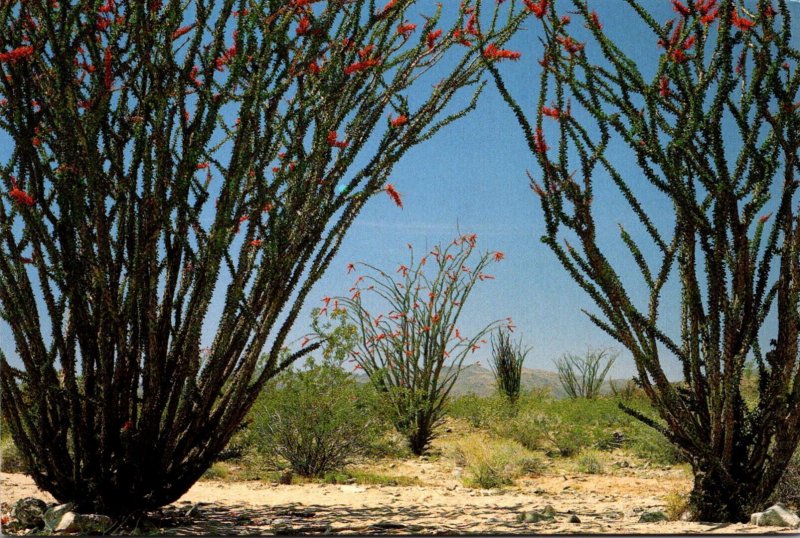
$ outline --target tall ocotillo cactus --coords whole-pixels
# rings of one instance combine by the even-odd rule
[[[591,296],[601,313],[589,317],[633,353],[640,383],[664,422],[655,426],[688,455],[695,477],[690,506],[696,519],[711,521],[743,520],[750,510],[761,508],[782,474],[800,438],[800,374],[798,356],[798,295],[800,291],[800,226],[797,189],[800,166],[799,54],[786,1],[759,0],[753,13],[731,0],[673,0],[674,18],[662,25],[635,0],[626,0],[631,16],[652,32],[656,63],[648,73],[605,35],[603,25],[620,24],[621,19],[602,21],[584,0],[551,3],[541,0],[526,2],[545,28],[541,86],[535,119],[529,121],[492,66],[499,89],[517,116],[542,172],[532,186],[541,201],[547,230],[543,238],[576,282]],[[610,218],[592,200],[598,173],[608,176],[639,220],[640,236],[621,227],[620,238],[638,267],[646,292],[640,302],[599,245],[596,219]],[[665,285],[676,278],[680,288],[680,335],[669,335],[660,321]],[[644,209],[638,194],[644,181],[654,188],[674,217],[667,230]],[[748,356],[756,360],[760,379],[758,403],[748,407],[740,393],[740,379]],[[624,141],[641,170],[629,178],[608,155],[614,139]],[[666,356],[676,356],[683,368],[684,384],[670,383],[661,364]],[[576,11],[592,39],[582,43],[571,32],[578,22],[556,11],[565,4]],[[769,349],[763,351],[759,331],[770,331]],[[578,115],[590,117],[596,130],[575,120]],[[551,126],[559,130],[556,139],[544,135]],[[772,314],[776,324],[764,322]]]
[[[268,379],[314,347],[305,347],[286,359],[279,353],[311,286],[323,273],[367,198],[382,190],[396,162],[409,149],[473,108],[484,64],[479,43],[505,43],[525,15],[508,4],[495,8],[489,27],[480,28],[480,6],[465,2],[448,15],[452,27],[441,28],[440,11],[414,24],[411,0],[393,0],[381,7],[370,1],[261,0],[116,2],[31,0],[0,5],[0,126],[3,130],[0,177],[6,191],[0,203],[0,316],[11,332],[21,368],[8,358],[10,341],[0,351],[3,416],[39,487],[81,509],[114,514],[158,507],[179,498],[201,475],[229,439]],[[441,112],[462,89],[478,87],[464,108],[447,117]],[[214,331],[209,349],[201,350],[203,330]],[[420,76],[442,75],[433,89]],[[479,36],[459,33],[468,22]],[[448,69],[435,67],[449,54]],[[266,345],[267,360],[258,362]]]
[[[444,418],[444,406],[468,354],[477,350],[484,343],[483,336],[500,325],[495,321],[471,336],[463,336],[456,325],[468,298],[477,282],[495,278],[483,272],[489,264],[504,259],[501,252],[481,254],[472,265],[470,260],[476,246],[476,235],[470,234],[458,238],[444,248],[438,246],[416,261],[412,251],[410,265],[400,265],[398,279],[371,265],[361,263],[369,270],[368,274],[357,277],[350,297],[338,297],[334,303],[336,310],[342,310],[359,331],[359,339],[353,357],[385,399],[396,429],[407,438],[411,450],[418,455],[424,453],[437,433],[436,429]],[[379,297],[384,309],[378,313],[363,300],[362,291]],[[506,326],[512,328],[512,320],[508,317]]]
[[[505,397],[513,404],[517,401],[521,392],[521,380],[523,363],[530,349],[523,350],[521,339],[517,342],[512,342],[510,331],[506,328],[499,328],[490,339],[492,352],[490,366],[495,379],[496,387],[499,394]]]

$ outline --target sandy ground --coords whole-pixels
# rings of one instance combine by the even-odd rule
[[[651,508],[664,509],[664,496],[677,490],[687,490],[690,482],[685,469],[615,469],[611,475],[555,474],[521,479],[517,486],[503,491],[466,489],[462,486],[455,470],[434,462],[405,461],[382,470],[388,474],[420,477],[426,486],[329,485],[325,484],[277,485],[259,481],[236,482],[207,480],[198,483],[178,502],[164,509],[165,517],[174,523],[148,532],[175,535],[208,534],[354,534],[557,533],[670,534],[693,533],[796,533],[796,530],[738,524],[710,524],[683,522],[638,523],[640,512]],[[6,507],[24,496],[37,496],[51,503],[52,497],[38,490],[30,478],[23,475],[1,473],[2,500]],[[515,517],[522,512],[543,509],[550,504],[557,513],[554,522],[518,523]],[[576,514],[582,522],[568,523],[570,514]]]

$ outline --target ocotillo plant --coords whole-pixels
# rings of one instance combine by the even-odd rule
[[[613,365],[618,355],[608,350],[589,350],[585,356],[566,354],[555,362],[560,383],[569,398],[575,399],[580,398],[593,399],[600,395],[600,389],[610,369]]]
[[[471,109],[478,95],[448,116],[442,112],[462,89],[476,88],[485,63],[479,42],[504,43],[525,15],[505,3],[481,30],[479,6],[464,2],[444,28],[439,11],[424,20],[410,21],[412,0],[393,0],[381,8],[370,1],[259,0],[114,2],[33,0],[0,4],[0,114],[2,202],[0,206],[0,315],[10,331],[18,358],[9,360],[8,341],[0,352],[3,415],[37,485],[62,502],[76,502],[79,509],[113,514],[158,507],[179,498],[201,475],[229,439],[267,380],[314,347],[310,346],[280,359],[284,341],[310,288],[328,266],[349,226],[369,197],[382,190],[396,162],[407,150]],[[266,345],[264,368],[255,370]]]
[[[438,246],[415,262],[412,246],[410,264],[398,266],[399,280],[371,265],[362,263],[369,273],[357,277],[350,297],[337,298],[339,307],[359,329],[360,339],[352,357],[385,398],[396,429],[406,437],[414,454],[423,454],[437,434],[436,430],[443,418],[443,407],[467,355],[482,347],[484,335],[499,326],[500,322],[493,322],[470,337],[463,336],[456,325],[465,303],[477,282],[494,278],[483,272],[488,265],[504,258],[501,252],[483,253],[472,267],[467,265],[475,249],[476,235],[470,234],[456,239],[444,249]],[[378,314],[369,311],[361,299],[364,292],[377,296],[387,309]],[[426,276],[426,269],[432,269],[433,277]],[[509,317],[507,325],[513,327]]]
[[[513,404],[518,400],[521,389],[521,379],[523,363],[530,349],[523,350],[521,342],[512,343],[510,331],[506,329],[501,328],[490,338],[492,353],[490,366],[494,375],[498,392],[505,397]]]
[[[759,0],[753,13],[731,0],[673,0],[674,17],[665,23],[657,22],[637,0],[626,0],[630,16],[604,21],[582,0],[553,3],[543,0],[528,3],[544,28],[541,86],[535,118],[530,121],[493,68],[498,87],[516,115],[542,173],[531,185],[541,202],[546,225],[545,242],[601,311],[589,317],[633,354],[640,384],[664,422],[650,422],[686,453],[695,474],[690,501],[694,518],[709,521],[740,521],[766,501],[800,440],[800,374],[798,370],[798,295],[800,291],[800,229],[797,210],[800,130],[798,50],[786,1]],[[640,302],[600,246],[597,220],[611,218],[592,202],[596,176],[602,173],[617,188],[641,226],[641,235],[621,227],[620,238],[640,272],[647,293]],[[654,64],[646,70],[607,37],[603,28],[624,20],[624,25],[640,24],[651,33]],[[675,279],[680,289],[680,334],[670,334],[659,320],[667,282]],[[748,408],[740,393],[740,380],[747,357],[755,358],[759,372],[759,402]],[[640,169],[630,177],[609,157],[610,142],[622,139]],[[664,227],[645,210],[641,195],[645,185],[660,197],[671,222]],[[577,21],[556,10],[567,3],[588,30],[589,42],[580,42],[571,31]],[[671,355],[683,366],[683,384],[672,384],[661,365]],[[554,152],[547,147],[545,132],[552,126],[558,129]],[[767,349],[762,349],[761,330],[771,335]],[[775,324],[764,321],[774,314]]]

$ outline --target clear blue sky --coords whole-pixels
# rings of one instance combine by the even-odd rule
[[[475,112],[436,135],[432,140],[411,150],[395,168],[390,181],[403,196],[404,209],[399,209],[382,193],[371,200],[352,226],[328,272],[313,289],[287,343],[294,349],[307,331],[311,309],[322,305],[321,297],[347,294],[355,276],[346,274],[347,263],[363,261],[391,271],[408,259],[407,242],[419,250],[454,239],[458,225],[463,232],[477,232],[479,250],[503,251],[507,258],[491,268],[496,280],[479,283],[458,325],[464,333],[471,333],[495,319],[512,316],[525,345],[531,347],[525,367],[553,369],[552,361],[564,353],[584,353],[588,347],[614,347],[622,351],[611,377],[629,377],[634,373],[631,357],[581,313],[581,308],[597,312],[590,298],[573,282],[548,248],[540,242],[544,222],[538,200],[529,187],[526,170],[537,176],[538,170],[514,118],[492,85],[488,85]],[[598,12],[606,32],[649,74],[659,53],[654,38],[620,0],[595,0],[589,3]],[[631,294],[642,302],[644,288],[633,269],[630,257],[618,239],[617,223],[634,223],[633,214],[614,189],[601,180],[596,187],[596,207],[604,213],[599,231],[601,241],[622,275],[636,290]],[[539,22],[532,18],[508,46],[523,53],[521,61],[500,63],[511,91],[530,115],[538,94]],[[670,222],[670,207],[653,190],[640,190],[645,205],[662,225]],[[670,334],[677,336],[677,288],[673,286],[667,293],[663,323]],[[659,22],[674,17],[669,0],[643,0]],[[639,172],[623,148],[614,147],[613,159],[630,178]],[[0,321],[0,347],[14,357],[13,343],[6,325]],[[791,4],[795,39],[800,40],[800,3]],[[680,378],[680,366],[670,361],[665,368],[670,378]],[[469,358],[486,364],[488,346]],[[213,330],[219,306],[211,309],[208,328]],[[418,12],[428,12],[433,2],[420,1]],[[211,330],[206,333],[206,344],[214,337]],[[0,148],[0,157],[6,157],[8,149]],[[575,16],[574,27],[583,25]]]

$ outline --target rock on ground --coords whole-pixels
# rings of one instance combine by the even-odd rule
[[[38,527],[43,524],[43,518],[44,514],[47,509],[47,505],[43,500],[33,497],[27,497],[17,501],[14,506],[13,513],[14,518],[18,521],[20,525],[27,528]]]
[[[758,526],[771,526],[797,528],[800,526],[800,517],[796,514],[787,509],[784,505],[779,503],[770,507],[763,512],[755,513],[751,515],[751,524]]]

